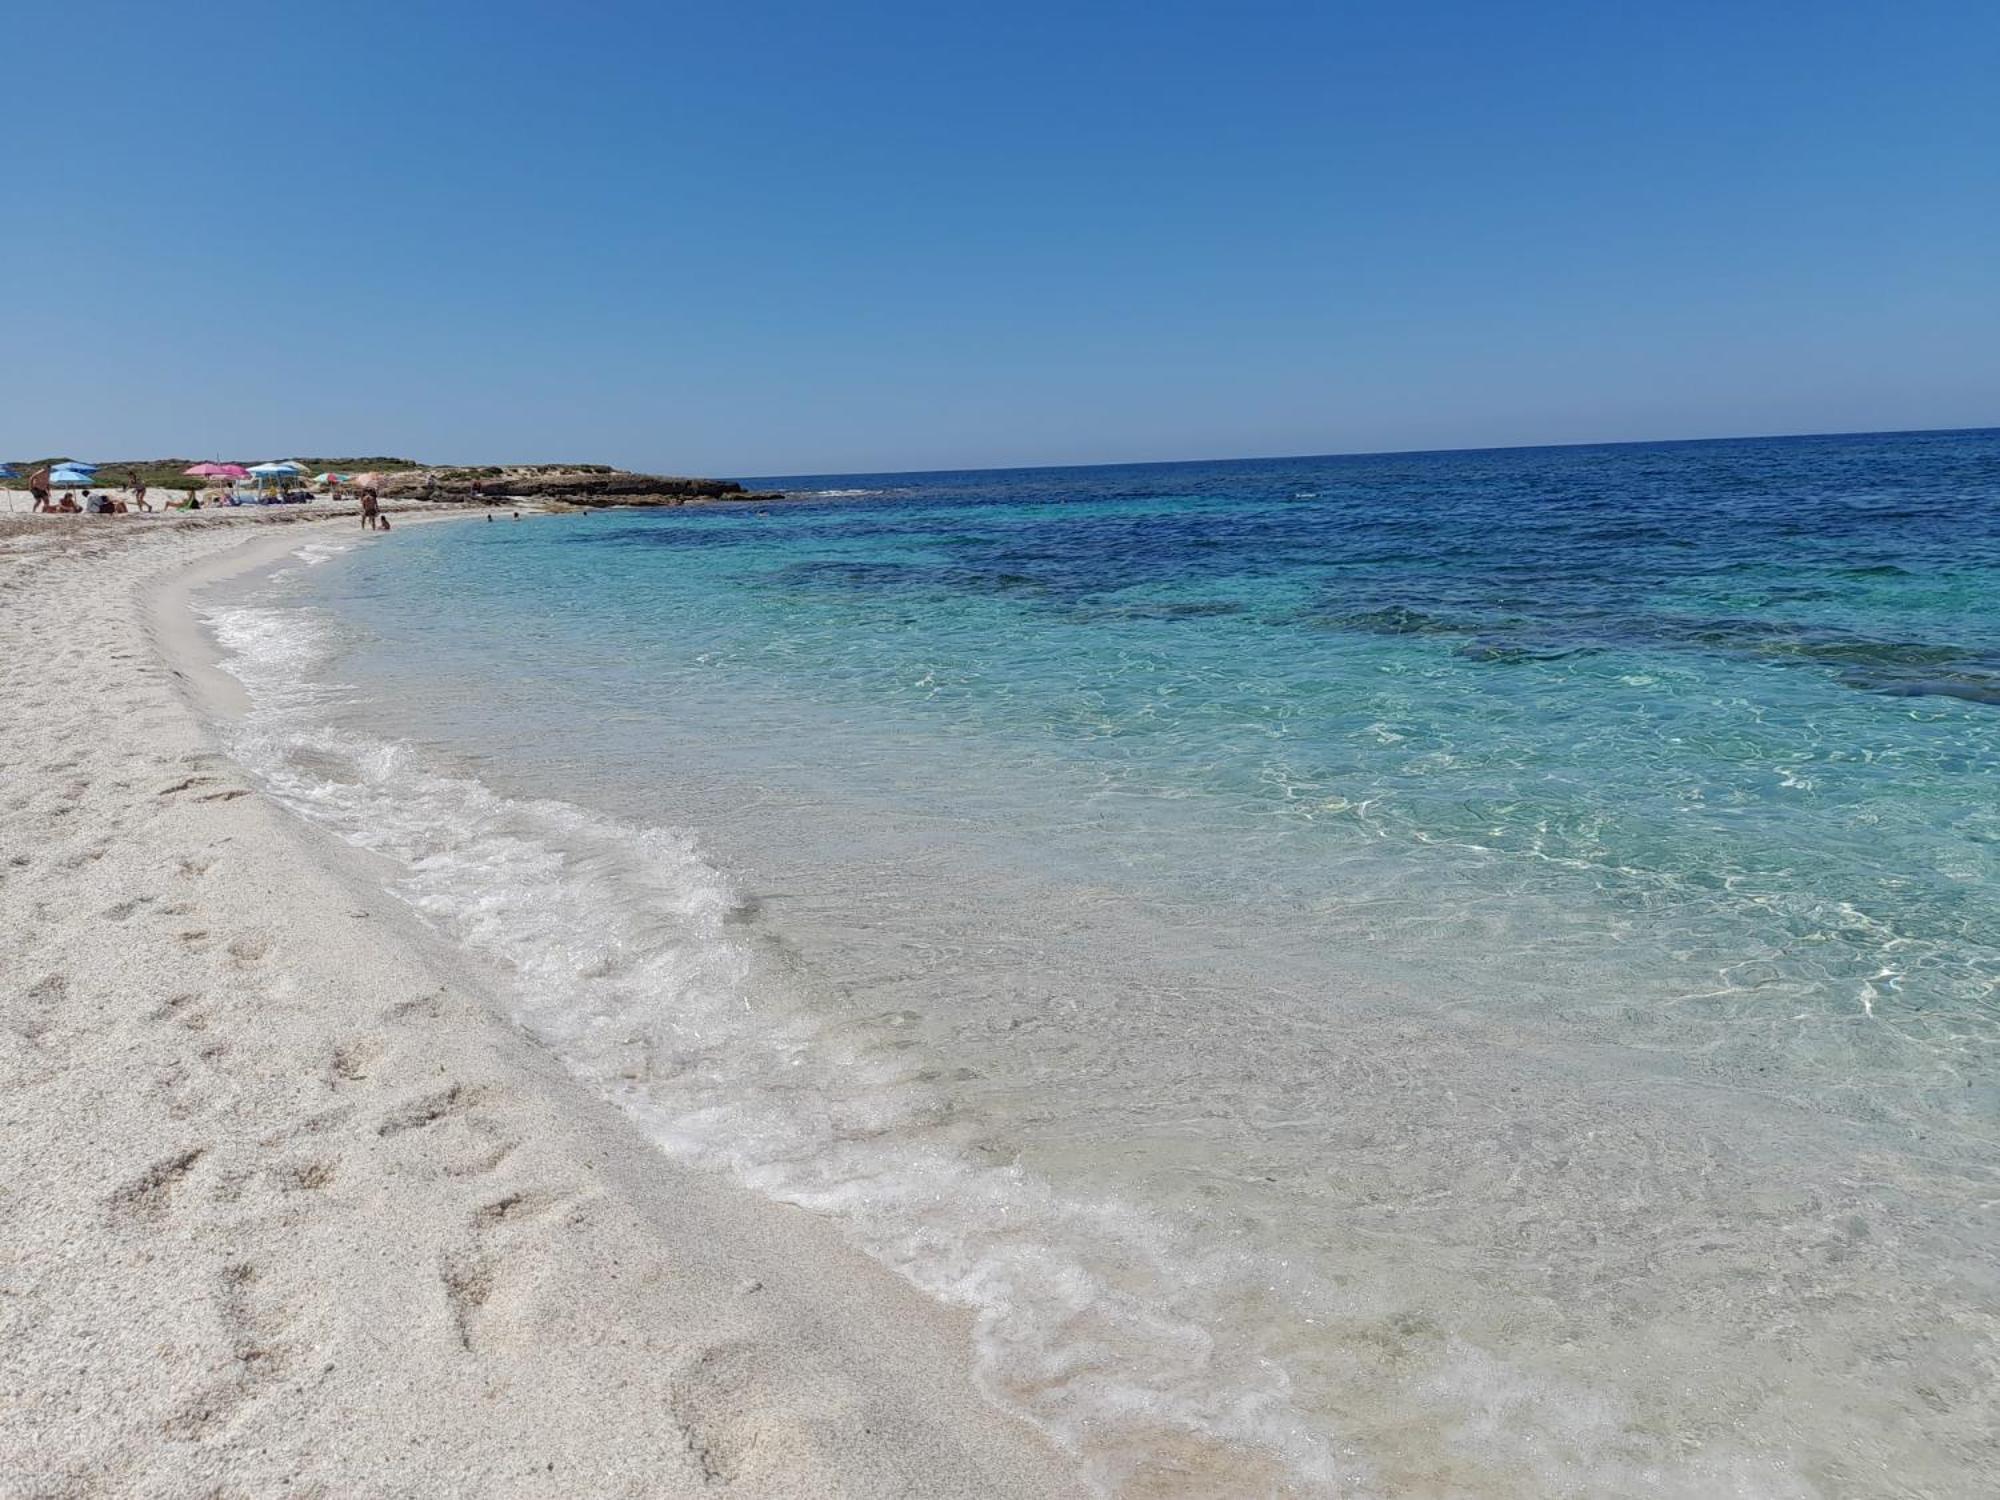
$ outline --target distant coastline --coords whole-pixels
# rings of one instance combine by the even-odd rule
[[[649,474],[598,464],[431,465],[404,457],[304,457],[297,461],[312,475],[352,476],[368,473],[380,477],[376,488],[383,497],[440,501],[533,500],[550,508],[607,506],[653,508],[725,501],[765,501],[785,498],[782,491],[749,489],[739,482],[714,478]],[[127,490],[134,475],[149,490],[187,490],[193,487],[186,471],[201,460],[180,457],[102,460],[95,463],[99,489]],[[0,489],[27,491],[32,473],[68,460],[59,457],[13,460],[7,465],[18,472],[0,480]],[[339,494],[343,481],[314,484],[313,488]]]

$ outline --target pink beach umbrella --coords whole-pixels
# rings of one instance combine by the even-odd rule
[[[248,477],[250,471],[241,465],[216,463],[202,463],[190,467],[183,471],[185,475],[209,478],[239,479]]]

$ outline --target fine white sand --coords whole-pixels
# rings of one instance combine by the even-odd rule
[[[822,1222],[670,1165],[484,1002],[449,954],[432,951],[369,881],[250,789],[209,743],[192,698],[209,686],[185,604],[187,570],[301,545],[323,523],[282,513],[0,521],[0,1123],[0,1493],[9,1496],[683,1495],[1052,1497],[1081,1492],[1065,1460],[978,1394],[964,1366],[965,1326],[838,1241]]]

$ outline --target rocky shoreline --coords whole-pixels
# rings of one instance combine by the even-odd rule
[[[382,496],[443,501],[530,499],[552,507],[674,507],[690,504],[776,500],[784,498],[783,492],[752,491],[733,481],[640,473],[601,466],[511,466],[419,468],[383,473]]]

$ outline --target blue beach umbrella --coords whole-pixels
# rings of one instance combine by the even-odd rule
[[[17,466],[7,463],[0,463],[0,479],[20,478],[20,471]]]
[[[53,488],[88,488],[96,483],[92,470],[97,466],[86,466],[67,463],[52,469],[49,482]]]
[[[250,467],[249,473],[261,491],[265,483],[280,484],[305,472],[304,466],[291,461],[275,461]]]

